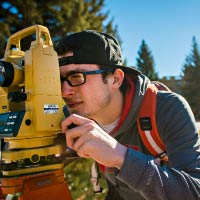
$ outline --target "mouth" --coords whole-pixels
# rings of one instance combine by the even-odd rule
[[[81,104],[83,103],[81,102],[66,102],[67,105],[69,109],[72,109],[77,107]]]

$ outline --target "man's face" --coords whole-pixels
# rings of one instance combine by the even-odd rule
[[[102,74],[94,74],[90,75],[86,75],[86,81],[83,85],[73,87],[69,85],[68,81],[64,81],[61,88],[62,92],[62,96],[71,113],[75,113],[81,115],[85,117],[91,118],[97,121],[101,121],[103,117],[105,118],[104,114],[109,112],[110,106],[112,102],[113,91],[112,88],[112,82],[108,79],[112,79],[112,75],[107,76],[105,82],[102,78]],[[60,67],[60,73],[61,77],[65,77],[72,72],[77,71],[81,72],[98,70],[100,68],[96,65],[92,64],[69,64]]]

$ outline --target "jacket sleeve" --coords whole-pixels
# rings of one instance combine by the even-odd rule
[[[106,195],[105,200],[123,200],[123,199],[120,194],[118,190],[116,188],[110,181],[106,179],[107,183],[107,185],[108,191]]]
[[[158,130],[162,139],[166,146],[167,153],[169,158],[169,162],[167,166],[162,166],[158,163],[155,160],[152,156],[148,155],[129,149],[126,154],[125,160],[117,176],[118,179],[126,184],[134,190],[138,191],[145,199],[152,200],[163,200],[168,199],[172,200],[176,199],[189,200],[196,200],[200,199],[200,151],[198,133],[194,117],[188,104],[183,97],[173,93],[165,93],[167,92],[158,94],[157,109],[156,114]]]

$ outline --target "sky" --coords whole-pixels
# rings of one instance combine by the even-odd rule
[[[149,48],[154,59],[156,72],[158,72],[159,77],[168,76],[180,76],[186,56],[190,54],[192,49],[192,39],[194,35],[199,46],[200,44],[200,0],[122,0],[105,0],[105,5],[104,9],[109,12],[108,18],[113,20],[114,26],[117,26],[118,33],[122,41],[122,46],[123,59],[127,58],[127,66],[135,66],[138,55],[138,51],[141,45],[142,40],[144,39]]]

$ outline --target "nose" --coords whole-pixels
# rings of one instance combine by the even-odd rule
[[[61,86],[62,97],[66,97],[70,95],[74,95],[75,93],[75,87],[71,87],[67,82],[68,81],[63,81],[65,82],[61,83],[62,87]]]

